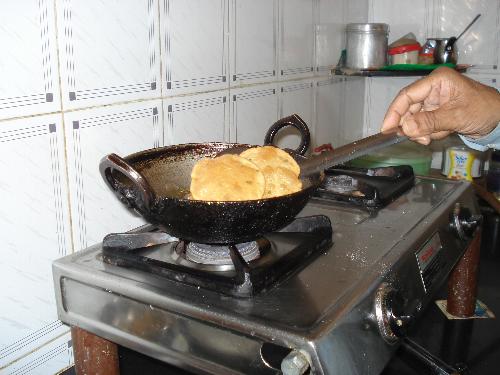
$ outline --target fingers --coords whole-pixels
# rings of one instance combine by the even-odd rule
[[[434,133],[430,135],[430,139],[433,140],[440,140],[445,138],[451,134],[451,131],[440,131],[435,133]]]
[[[430,94],[433,87],[434,78],[429,76],[415,82],[404,88],[392,102],[388,109],[382,125],[381,132],[387,132],[399,126],[402,118],[407,112],[411,112],[410,109],[414,110],[417,106],[421,106],[424,101]]]
[[[412,114],[413,114],[417,113],[421,111],[423,107],[423,104],[421,103],[417,103],[410,106],[408,112]]]
[[[428,135],[417,137],[410,137],[409,139],[416,142],[424,145],[428,145],[430,144],[432,140],[439,140],[444,138],[448,136],[451,132],[449,131],[442,131]]]
[[[429,145],[431,141],[431,140],[430,136],[421,136],[423,137],[409,138],[409,139],[416,142],[421,144],[424,145]]]
[[[392,132],[399,127],[401,119],[402,116],[397,113],[398,112],[392,111],[388,111],[385,116],[381,129],[382,134],[383,133],[390,133]]]

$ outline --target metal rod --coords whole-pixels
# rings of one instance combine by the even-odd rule
[[[402,343],[401,348],[406,356],[419,363],[425,369],[427,373],[435,375],[461,375],[461,371],[451,366],[432,354],[424,348],[409,338],[405,338]]]
[[[406,136],[400,136],[395,133],[387,134],[379,133],[339,147],[332,151],[326,151],[317,156],[313,156],[305,160],[300,162],[301,173],[301,177],[324,171],[326,169],[336,165],[341,164],[356,158],[386,147],[402,142],[408,139]]]
[[[457,40],[474,24],[481,15],[482,14],[478,14],[468,25],[456,39]]]

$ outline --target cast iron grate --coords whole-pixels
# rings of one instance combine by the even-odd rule
[[[127,240],[128,234],[117,234],[109,235],[104,239],[102,256],[104,262],[117,266],[137,269],[167,279],[233,296],[245,298],[251,297],[272,287],[309,264],[315,257],[328,249],[332,243],[332,229],[330,219],[323,215],[296,218],[292,223],[277,232],[271,233],[256,241],[260,246],[261,257],[249,262],[245,261],[234,244],[229,246],[230,256],[234,267],[230,270],[218,271],[209,271],[199,268],[194,264],[178,263],[164,258],[160,260],[154,257],[155,251],[168,251],[180,257],[188,244],[183,241],[175,241],[163,246],[134,248],[133,241]]]

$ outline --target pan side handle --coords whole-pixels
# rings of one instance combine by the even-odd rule
[[[146,179],[135,169],[122,158],[116,154],[112,153],[101,159],[99,167],[101,175],[104,180],[119,199],[119,200],[130,208],[137,210],[141,214],[149,212],[155,199],[154,193]],[[131,183],[129,184],[116,178],[113,174],[114,169],[119,172]]]
[[[310,140],[311,140],[309,128],[306,124],[297,114],[293,114],[293,115],[283,118],[274,123],[269,129],[265,136],[264,143],[266,145],[273,145],[274,138],[281,129],[288,126],[291,126],[295,128],[300,132],[301,137],[301,141],[297,149],[293,151],[300,155],[304,156],[310,145]]]

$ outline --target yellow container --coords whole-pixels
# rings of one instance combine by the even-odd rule
[[[464,146],[454,146],[446,149],[445,151],[442,174],[452,179],[461,179],[471,181],[475,178],[479,177],[482,175],[484,167],[484,161],[482,160],[481,153],[470,149]]]

